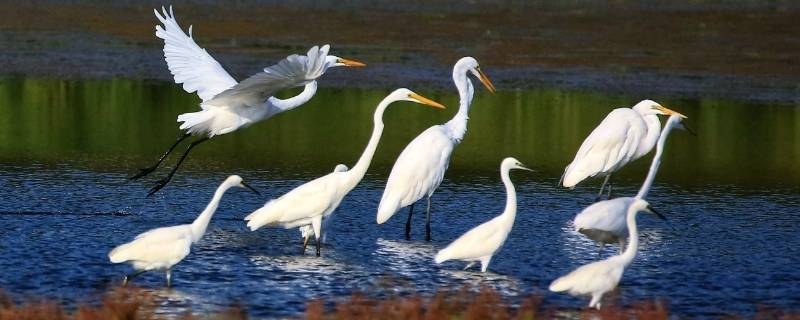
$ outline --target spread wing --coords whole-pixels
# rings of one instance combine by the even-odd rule
[[[181,28],[176,20],[171,6],[168,13],[162,6],[163,15],[154,10],[156,16],[163,25],[156,25],[156,36],[164,40],[164,56],[175,82],[183,85],[184,90],[190,93],[196,92],[202,100],[206,101],[223,91],[237,84],[236,80],[229,75],[221,65],[202,48],[197,45],[192,37],[192,26],[189,27],[188,36]]]
[[[220,106],[232,104],[230,102],[235,100],[253,102],[263,101],[280,90],[304,85],[320,77],[326,71],[325,62],[328,55],[329,45],[325,45],[321,47],[315,46],[310,49],[306,56],[294,54],[250,77],[244,80],[210,100],[208,104]]]

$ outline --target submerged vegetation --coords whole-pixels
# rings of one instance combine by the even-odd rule
[[[305,314],[297,316],[309,320],[352,319],[525,319],[576,318],[585,319],[634,319],[647,320],[676,319],[675,315],[671,314],[667,303],[660,300],[648,300],[625,305],[611,304],[600,310],[586,308],[579,310],[544,303],[542,297],[534,295],[515,302],[490,287],[483,287],[479,290],[463,289],[440,289],[433,297],[419,294],[381,298],[372,298],[358,292],[337,302],[318,300],[308,302]],[[249,318],[246,308],[238,304],[233,304],[223,311],[208,314],[189,311],[181,315],[160,313],[158,298],[143,288],[115,288],[106,293],[99,302],[81,305],[74,308],[68,308],[54,301],[40,300],[17,303],[0,291],[0,320],[22,319],[27,320],[47,319],[56,320],[143,319],[200,319],[233,320]],[[731,318],[776,319],[800,319],[800,312],[760,307],[754,315],[726,315]]]

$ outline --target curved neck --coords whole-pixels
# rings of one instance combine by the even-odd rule
[[[192,231],[192,242],[196,242],[200,240],[203,236],[206,230],[211,218],[217,209],[222,196],[230,187],[225,183],[221,184],[215,192],[213,197],[206,207],[202,212],[193,222],[190,227]]]
[[[460,102],[459,109],[455,116],[449,121],[445,125],[449,130],[452,139],[458,143],[462,140],[466,132],[467,128],[468,113],[473,98],[474,88],[471,81],[468,77],[466,71],[454,70],[453,79],[459,93]]]
[[[309,101],[315,94],[317,90],[317,81],[312,81],[305,85],[304,90],[299,94],[293,97],[286,99],[280,99],[273,96],[268,98],[268,103],[281,110],[285,111],[293,109]]]
[[[509,173],[509,169],[504,169],[501,173],[501,178],[505,186],[506,190],[507,197],[506,206],[504,211],[502,215],[508,217],[508,220],[513,221],[515,217],[517,209],[517,199],[516,195],[515,188],[510,178]]]
[[[346,172],[345,181],[348,186],[348,190],[351,189],[361,181],[369,167],[381,137],[384,126],[382,119],[383,114],[385,110],[391,102],[387,97],[378,104],[373,118],[374,124],[373,132],[366,147],[358,161],[350,170]]]
[[[670,117],[661,132],[657,142],[656,151],[654,156],[647,176],[636,197],[645,199],[653,183],[661,161],[660,160],[663,153],[664,146],[668,135],[672,128],[678,120],[677,116],[673,117]]]
[[[638,211],[633,205],[629,205],[626,218],[627,225],[629,232],[629,242],[627,247],[621,256],[623,262],[626,267],[631,263],[635,256],[638,250],[639,241],[638,238],[639,237],[638,230],[636,222],[636,215]]]
[[[656,143],[658,139],[661,128],[660,120],[657,115],[651,115],[643,115],[643,118],[646,124],[647,128],[647,133],[644,139],[640,141],[639,145],[637,147],[637,153],[636,155],[637,159],[641,157],[650,152]]]

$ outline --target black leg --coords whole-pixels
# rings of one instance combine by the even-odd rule
[[[608,179],[608,187],[607,185],[608,193],[608,199],[611,199],[612,191],[612,186],[611,177],[609,174]]]
[[[599,201],[602,199],[603,191],[604,190],[607,183],[609,182],[611,176],[610,174],[606,176],[598,194],[595,200],[595,202]]]
[[[316,240],[316,255],[317,257],[321,256],[321,237],[317,237]]]
[[[414,204],[412,203],[410,207],[409,211],[405,228],[405,234],[406,240],[410,240],[411,221],[413,212],[413,208]]]
[[[146,168],[140,169],[139,173],[133,176],[129,177],[129,180],[136,180],[149,174],[156,170],[158,167],[164,160],[175,148],[178,144],[190,136],[191,135],[187,133],[183,133],[177,140],[159,159],[153,166]]]
[[[140,270],[125,276],[123,283],[123,286],[128,286],[126,285],[136,277],[145,272],[147,271],[145,270]]]
[[[310,239],[310,236],[306,236],[303,242],[301,253],[301,255],[304,255],[306,249]]]
[[[195,146],[210,139],[207,136],[191,143],[179,160],[174,168],[170,172],[167,177],[163,179],[158,181],[156,185],[148,192],[148,197],[152,195],[164,187],[172,178],[189,153]]]
[[[431,241],[431,236],[430,217],[430,206],[431,204],[430,195],[427,200],[427,205],[426,224],[426,241]]]

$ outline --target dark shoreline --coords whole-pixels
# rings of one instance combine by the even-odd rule
[[[764,103],[797,104],[800,100],[800,39],[793,22],[800,20],[800,8],[790,3],[745,2],[739,5],[699,4],[681,6],[658,2],[643,4],[593,1],[577,4],[513,4],[491,5],[481,0],[469,5],[410,3],[405,7],[401,5],[371,7],[369,3],[339,7],[311,2],[288,6],[268,1],[258,1],[222,8],[203,2],[176,5],[175,12],[183,28],[193,25],[197,43],[206,49],[239,80],[291,53],[301,53],[314,44],[332,43],[332,53],[365,61],[370,66],[358,71],[333,71],[320,81],[322,87],[374,88],[417,87],[451,91],[450,67],[459,56],[474,55],[500,90],[521,90],[542,87],[633,95],[650,98],[717,98]],[[152,34],[155,23],[151,10],[160,4],[90,3],[66,5],[47,1],[35,4],[0,4],[0,77],[25,77],[78,79],[128,79],[172,81],[160,52],[161,45]]]

